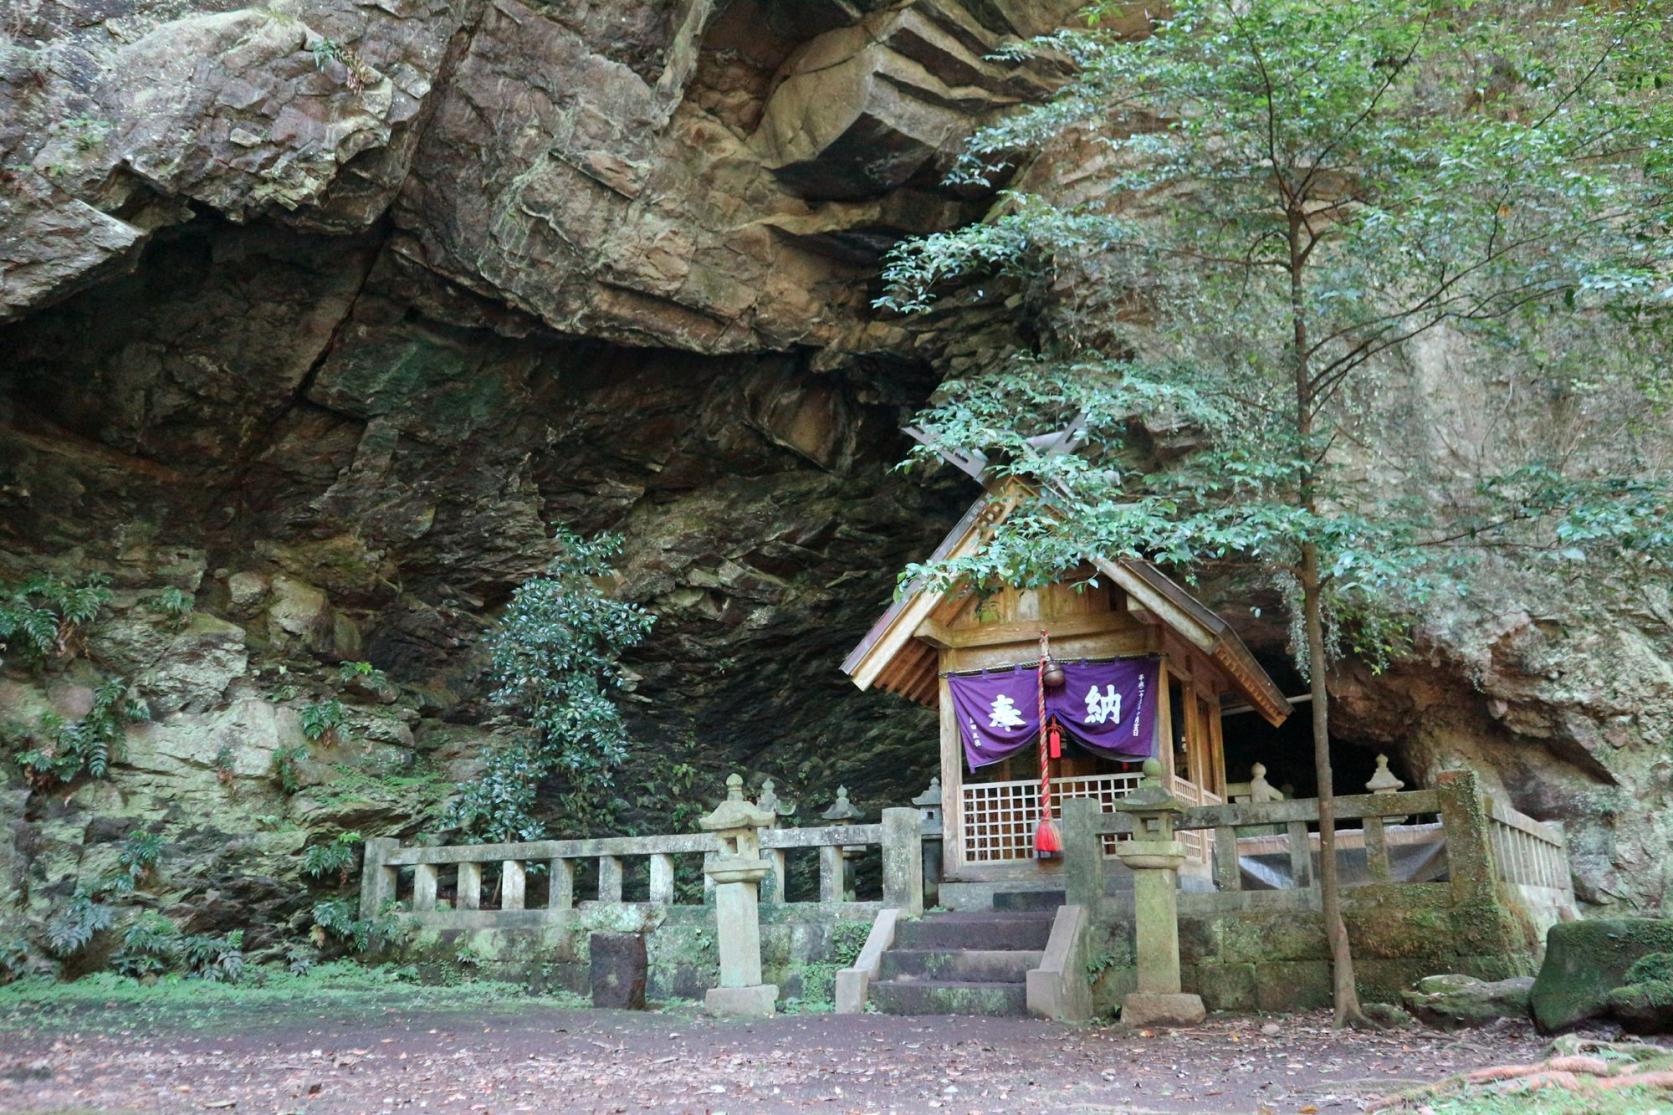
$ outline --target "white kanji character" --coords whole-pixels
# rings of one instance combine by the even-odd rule
[[[1101,695],[1096,684],[1090,688],[1086,697],[1086,723],[1091,724],[1099,724],[1107,722],[1118,722],[1121,718],[1121,704],[1122,696],[1111,683]]]
[[[1015,729],[1022,726],[1025,722],[1010,696],[1002,693],[991,703],[989,728]]]

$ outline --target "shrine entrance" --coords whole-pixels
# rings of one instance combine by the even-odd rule
[[[1290,705],[1224,621],[1147,562],[1094,560],[1057,584],[982,595],[957,588],[911,592],[895,603],[844,663],[844,669],[861,689],[877,686],[939,710],[944,872],[948,880],[1038,879],[1057,870],[1056,861],[1037,857],[1035,836],[1043,800],[1056,818],[1065,798],[1091,798],[1107,811],[1138,786],[1143,759],[1158,757],[1172,793],[1191,805],[1217,805],[1225,800],[1226,776],[1220,721],[1222,702],[1247,705],[1274,725],[1285,720]],[[935,553],[938,558],[969,554],[1015,503],[1000,493],[979,499]],[[1043,633],[1052,659],[1067,675],[1061,689],[1042,694],[1039,671]],[[1048,789],[1041,784],[1040,700],[1048,701],[1046,724],[1061,729],[1057,756],[1044,749]],[[1210,851],[1205,833],[1181,834],[1193,863],[1206,872]]]

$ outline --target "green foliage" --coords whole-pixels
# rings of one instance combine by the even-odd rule
[[[112,969],[135,979],[178,971],[188,978],[219,982],[236,982],[246,969],[242,950],[243,930],[235,930],[223,936],[182,934],[171,921],[159,914],[147,911],[130,924],[123,934],[121,947],[112,956]]]
[[[1076,204],[1011,190],[988,223],[907,241],[889,257],[882,308],[926,313],[955,285],[998,276],[1022,288],[1044,338],[1039,352],[945,384],[919,423],[928,442],[915,461],[944,449],[986,460],[989,477],[1022,479],[1032,492],[981,555],[906,571],[939,582],[1035,584],[1056,579],[1093,554],[1260,576],[1285,594],[1300,624],[1293,649],[1299,666],[1349,650],[1376,666],[1405,650],[1415,610],[1438,590],[1460,590],[1460,563],[1490,548],[1514,560],[1539,552],[1666,576],[1668,478],[1638,455],[1646,380],[1666,379],[1671,249],[1662,229],[1673,204],[1673,102],[1657,92],[1673,65],[1673,44],[1647,6],[1528,11],[1399,0],[1355,4],[1262,0],[1243,5],[1187,0],[1137,42],[1095,23],[1024,47],[1070,60],[1077,72],[1052,102],[1024,109],[975,135],[954,177],[993,182],[1022,153],[1076,130],[1113,154],[1075,183]],[[1470,476],[1419,453],[1397,457],[1411,393],[1410,346],[1440,330],[1466,337],[1496,370],[1513,353],[1527,409],[1503,409],[1508,431]],[[1519,427],[1555,398],[1572,398],[1606,417],[1597,443],[1523,437]],[[1403,483],[1367,485],[1352,447],[1372,446]],[[1074,423],[1082,435],[1056,452],[1033,438]]]
[[[155,613],[164,617],[169,626],[176,628],[181,627],[194,608],[195,600],[192,594],[176,586],[167,586],[147,602],[147,607]]]
[[[28,965],[29,953],[27,942],[22,938],[10,938],[0,941],[0,984],[5,984],[20,977]]]
[[[312,934],[315,944],[322,948],[332,943],[355,953],[363,953],[375,951],[394,939],[398,932],[398,924],[388,908],[374,918],[359,918],[355,905],[350,900],[337,898],[323,900],[315,904],[312,911],[314,927]]]
[[[280,746],[272,752],[270,771],[273,779],[285,794],[294,794],[300,787],[299,764],[309,758],[310,752],[304,744]]]
[[[800,991],[797,997],[786,1001],[785,1008],[788,1013],[809,1013],[829,1010],[833,1007],[836,972],[854,966],[863,949],[870,930],[869,922],[843,921],[832,927],[829,947],[823,959],[799,965]]]
[[[345,83],[351,92],[358,93],[377,81],[377,73],[351,49],[329,38],[321,37],[310,47],[317,68],[323,70],[333,61],[341,63],[347,72]]]
[[[110,927],[114,920],[114,908],[97,901],[84,891],[78,890],[67,903],[52,914],[46,925],[47,947],[54,955],[64,958],[73,956],[86,946],[98,932]]]
[[[232,745],[227,743],[218,748],[212,762],[212,766],[216,773],[217,780],[224,786],[229,787],[233,786],[235,778],[235,757]]]
[[[346,721],[346,713],[342,703],[334,698],[305,705],[300,713],[301,728],[304,735],[309,741],[322,743],[331,747],[340,741],[341,730]]]
[[[620,684],[619,654],[647,636],[655,618],[639,606],[612,598],[599,585],[611,576],[611,561],[620,554],[621,539],[609,534],[590,539],[560,529],[560,551],[544,575],[522,584],[488,638],[496,702],[528,720],[532,735],[491,754],[481,777],[460,786],[460,796],[448,813],[449,824],[487,841],[533,839],[542,831],[532,812],[540,782],[556,773],[566,786],[562,801],[566,816],[585,825],[607,806],[614,774],[626,755],[628,734],[608,690]]]
[[[337,678],[340,684],[346,685],[359,679],[363,679],[372,687],[381,687],[388,684],[388,679],[385,673],[368,661],[346,661],[339,664]]]
[[[80,647],[80,631],[94,620],[111,597],[107,576],[95,575],[79,582],[69,582],[55,576],[42,574],[15,584],[0,582],[0,654],[13,656],[33,665],[72,658]]]
[[[118,851],[118,862],[121,872],[106,888],[121,892],[130,891],[154,875],[162,853],[164,842],[162,834],[136,831],[125,837]]]
[[[68,721],[54,712],[42,716],[38,731],[26,738],[27,746],[15,757],[30,782],[40,789],[72,781],[84,773],[95,778],[105,778],[127,724],[149,719],[149,710],[145,703],[133,695],[125,679],[111,678],[95,689],[90,711],[78,721]]]
[[[347,883],[354,866],[356,846],[364,839],[360,832],[343,832],[328,843],[309,846],[304,853],[303,874],[316,879],[320,879],[335,876],[339,883]]]

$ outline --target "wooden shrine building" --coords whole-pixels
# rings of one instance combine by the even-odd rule
[[[1143,758],[1158,757],[1174,795],[1193,805],[1222,803],[1227,782],[1220,720],[1223,705],[1245,704],[1276,727],[1291,713],[1289,703],[1224,620],[1147,562],[1094,560],[1068,581],[1038,589],[1010,589],[984,596],[955,588],[939,593],[920,586],[889,607],[842,666],[861,690],[878,687],[940,711],[940,776],[942,788],[944,877],[950,881],[1030,879],[1049,869],[1034,859],[1033,838],[1040,802],[1039,749],[1025,745],[1001,760],[971,766],[969,736],[986,728],[955,708],[958,679],[1012,674],[1021,692],[1034,692],[1042,629],[1048,632],[1052,659],[1067,663],[1142,665],[1153,689],[1148,698],[1143,739],[1126,740],[1131,754],[1095,753],[1071,725],[1058,758],[1051,759],[1054,815],[1064,797],[1094,797],[1105,809],[1137,787]],[[979,498],[939,546],[932,559],[955,558],[975,553],[1016,504],[1001,491]],[[1187,847],[1205,868],[1208,849]]]

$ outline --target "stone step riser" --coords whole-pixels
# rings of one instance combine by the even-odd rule
[[[871,985],[870,1000],[883,1013],[902,1015],[945,1014],[988,1016],[1026,1016],[1026,989],[1022,983],[970,983],[896,982],[884,981]]]
[[[1024,982],[1028,971],[1039,966],[1043,954],[1036,950],[891,950],[883,954],[881,972],[882,979],[911,979],[941,982]]]
[[[940,920],[932,919],[900,924],[896,937],[896,948],[919,950],[1039,950],[1044,948],[1050,935],[1051,921],[1046,919]]]

